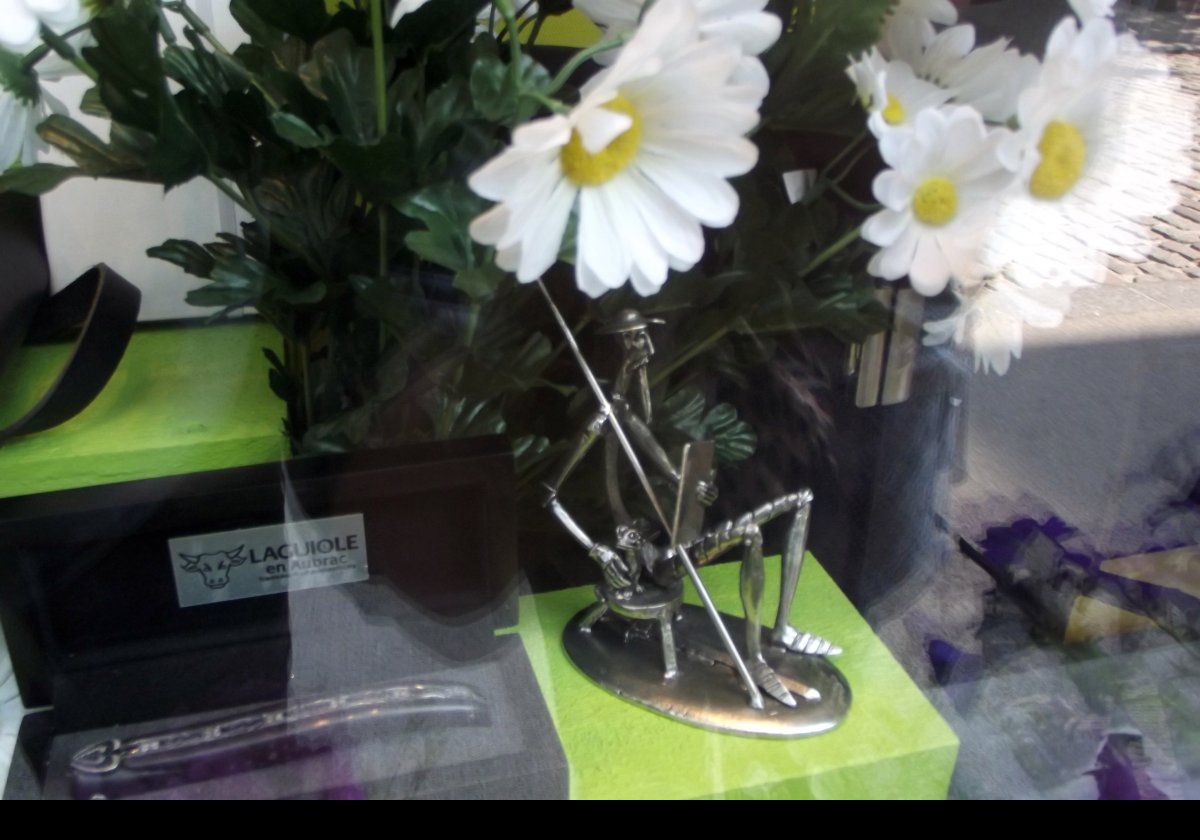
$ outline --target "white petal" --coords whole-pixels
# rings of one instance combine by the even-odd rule
[[[576,258],[576,282],[581,291],[593,298],[598,298],[610,290],[587,264]]]
[[[716,228],[728,226],[736,218],[739,202],[737,193],[724,179],[656,155],[646,154],[639,157],[637,167],[671,199],[696,217],[704,225]]]
[[[908,209],[912,198],[912,186],[900,173],[894,170],[886,170],[878,174],[874,180],[872,189],[876,199],[888,209],[898,212],[902,212]]]
[[[28,124],[30,116],[29,109],[11,95],[0,92],[0,171],[3,171],[22,158],[22,151],[26,141]]]
[[[685,270],[693,266],[702,257],[704,250],[704,239],[701,227],[695,217],[666,197],[657,186],[635,170],[629,170],[629,179],[632,187],[627,194],[630,201],[636,205],[643,223],[668,256],[670,266],[678,270]]]
[[[584,148],[592,155],[601,151],[632,126],[632,118],[627,114],[601,107],[596,107],[588,110],[578,116],[575,124]]]
[[[528,183],[529,176],[550,167],[558,167],[557,151],[550,151],[532,154],[510,148],[492,159],[468,178],[468,184],[474,192],[484,198],[495,201],[504,200],[519,193]]]
[[[527,152],[543,152],[565,146],[570,140],[572,126],[569,119],[562,115],[554,115],[526,123],[514,130],[512,138],[513,146]]]
[[[874,245],[885,247],[893,244],[913,221],[910,213],[884,209],[871,216],[863,225],[862,238]]]
[[[615,223],[618,235],[629,250],[632,262],[631,278],[641,294],[650,294],[642,289],[653,287],[657,289],[666,282],[668,271],[667,256],[642,218],[634,194],[637,189],[636,182],[629,177],[618,177],[600,188],[606,205]]]
[[[701,23],[700,31],[705,38],[724,38],[736,42],[746,55],[753,56],[761,54],[778,40],[782,30],[782,22],[776,15],[764,12],[755,14],[743,14],[731,17],[710,19]]]
[[[895,243],[880,250],[871,260],[868,269],[871,274],[892,281],[899,280],[909,273],[920,236],[913,227],[908,227]]]
[[[643,136],[641,149],[658,155],[686,160],[688,164],[719,177],[727,178],[739,176],[752,170],[758,159],[758,148],[750,141],[740,136],[726,135],[709,135],[658,129]]]
[[[532,219],[522,243],[522,252],[517,274],[518,280],[525,282],[535,280],[545,273],[557,260],[564,234],[578,190],[569,180],[562,178],[540,210],[539,217]]]
[[[26,53],[39,42],[39,20],[29,12],[20,0],[0,0],[0,45],[15,53]]]
[[[944,290],[950,279],[950,267],[935,236],[925,235],[920,237],[914,255],[909,275],[913,288],[921,294],[927,296],[935,296]]]
[[[507,208],[502,204],[498,204],[476,217],[470,224],[469,233],[473,239],[483,245],[494,245],[498,243],[507,231],[510,219]]]
[[[760,103],[768,94],[770,87],[770,78],[762,62],[756,58],[746,56],[738,64],[728,82],[737,90],[735,95]]]
[[[400,19],[424,6],[430,0],[400,0],[393,12],[391,20],[391,26],[396,26]]]
[[[630,268],[630,261],[611,219],[606,205],[599,190],[589,188],[580,190],[577,260],[577,265],[586,265],[598,281],[608,288],[618,288],[626,281]]]
[[[25,6],[51,29],[60,33],[73,27],[84,20],[84,14],[79,0],[25,0]]]

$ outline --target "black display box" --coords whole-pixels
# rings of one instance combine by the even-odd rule
[[[486,718],[465,726],[404,722],[340,727],[286,760],[252,761],[231,774],[194,778],[137,796],[168,797],[468,796],[559,797],[567,795],[566,760],[517,636],[496,632],[515,625],[517,580],[512,452],[497,437],[338,455],[0,500],[0,615],[25,707],[51,707],[25,716],[5,797],[78,797],[83,789],[69,767],[72,754],[91,743],[110,738],[128,739],[221,719],[255,704],[299,703],[385,685],[448,682],[470,685],[486,703]]]

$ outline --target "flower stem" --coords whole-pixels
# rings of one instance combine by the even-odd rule
[[[547,88],[546,93],[551,94],[555,93],[568,81],[571,76],[583,63],[599,53],[620,47],[628,40],[629,34],[622,34],[577,52],[561,69]]]
[[[67,42],[66,38],[57,34],[47,26],[43,25],[41,29],[41,36],[43,40],[54,52],[77,68],[82,73],[94,82],[100,80],[97,72],[90,64],[80,57],[71,45]]]
[[[527,43],[528,46],[535,46],[543,25],[548,16],[544,14],[539,14],[529,36]]]
[[[869,203],[861,201],[855,198],[833,181],[828,181],[826,186],[845,203],[851,207],[862,212],[873,213],[881,209],[882,205]]]
[[[22,62],[22,67],[27,70],[32,68],[45,57],[50,54],[51,48],[47,43],[43,43],[23,57]],[[89,20],[61,34],[59,37],[66,41],[78,34],[89,29],[91,21]]]
[[[370,0],[370,17],[373,57],[374,91],[377,135],[380,140],[386,135],[388,127],[387,92],[386,69],[383,38],[383,15],[382,0]],[[387,203],[382,203],[377,206],[378,220],[378,252],[377,257],[378,275],[381,281],[387,276],[389,264]],[[386,346],[386,328],[381,320],[378,336],[378,348],[381,356]]]
[[[862,227],[858,226],[850,230],[816,257],[798,274],[796,279],[803,279],[827,262],[850,245],[857,241],[861,235]]]
[[[495,7],[499,11],[505,22],[505,30],[509,34],[508,41],[510,54],[509,71],[510,81],[516,91],[519,78],[521,59],[521,50],[519,42],[516,14],[510,0],[496,0]]]

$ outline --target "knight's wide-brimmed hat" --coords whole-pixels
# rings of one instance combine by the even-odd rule
[[[597,331],[601,335],[617,334],[646,329],[652,325],[661,325],[666,322],[661,319],[645,317],[635,309],[624,309]]]

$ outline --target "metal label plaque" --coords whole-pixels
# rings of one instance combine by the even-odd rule
[[[281,524],[170,539],[168,544],[180,607],[187,607],[337,585],[368,580],[369,574],[364,521],[360,513],[329,518],[288,522]]]

